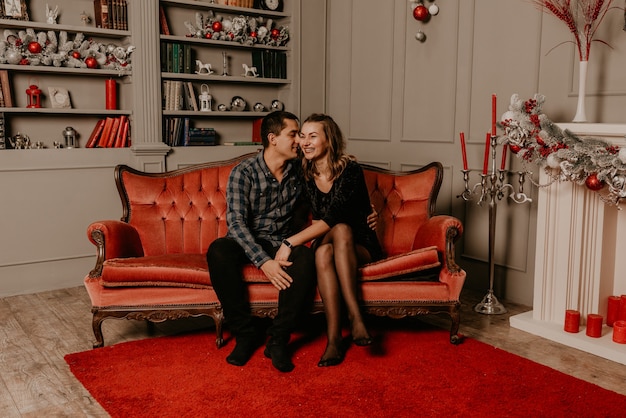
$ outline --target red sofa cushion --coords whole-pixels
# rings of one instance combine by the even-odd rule
[[[202,288],[212,288],[205,255],[201,254],[167,254],[169,255],[139,257],[133,258],[116,258],[105,261],[100,282],[104,287],[126,287],[149,286]],[[263,272],[250,264],[244,268],[244,274],[248,282],[268,282]]]

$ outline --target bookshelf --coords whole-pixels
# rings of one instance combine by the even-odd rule
[[[260,9],[186,0],[160,0],[160,18],[161,24],[160,49],[161,78],[163,101],[164,143],[172,142],[166,139],[168,120],[178,118],[189,121],[189,125],[198,128],[213,128],[217,137],[216,145],[251,141],[254,122],[272,110],[271,105],[276,100],[281,102],[285,109],[297,113],[298,100],[293,78],[293,46],[298,41],[293,26],[291,2],[286,2],[285,12],[273,12]],[[191,92],[185,89],[185,85],[191,85],[195,96],[200,95],[203,89],[208,88],[211,98],[211,111],[196,110],[186,98]],[[254,30],[249,27],[256,23],[259,33],[266,29],[287,30],[288,40],[272,39],[269,34],[261,40],[252,37]],[[249,28],[241,31],[224,29],[213,32],[211,23],[217,21],[228,27],[235,27],[237,19]],[[183,84],[177,106],[171,106],[172,100],[167,100],[172,93],[171,85]],[[273,71],[264,68],[260,60],[261,55],[274,56]],[[245,102],[245,109],[232,108],[232,101],[241,97]],[[208,64],[212,67],[210,75],[206,70],[199,72],[199,64]],[[246,68],[256,67],[256,76],[251,72],[246,72]],[[178,55],[172,51],[170,45],[178,45]],[[175,57],[180,56],[177,69]],[[222,39],[230,33],[232,38]],[[199,25],[198,15],[202,19]]]
[[[84,15],[94,16],[94,0],[76,2],[64,0],[58,2],[60,11],[55,23],[48,23],[46,13],[48,2],[41,0],[28,1],[29,20],[0,19],[3,40],[9,43],[7,50],[15,49],[19,62],[5,51],[0,62],[0,75],[4,74],[8,79],[8,86],[2,84],[2,96],[10,96],[10,102],[4,99],[0,111],[4,117],[4,136],[26,135],[32,143],[43,144],[44,149],[52,149],[55,143],[63,143],[63,130],[70,125],[78,133],[78,146],[83,147],[98,120],[104,117],[132,117],[133,99],[130,87],[132,72],[128,57],[132,51],[126,50],[132,42],[131,32],[127,30],[102,28],[95,27],[93,20],[89,23],[81,21],[81,12],[73,8],[84,6]],[[117,101],[114,109],[108,109],[105,105],[105,80],[116,80]],[[28,108],[29,99],[27,92],[34,84],[40,91],[40,108]],[[33,42],[40,44],[40,50],[30,47]],[[116,0],[116,4],[121,7],[124,1]],[[67,97],[66,101],[59,101],[58,97]],[[92,56],[91,62],[86,58]],[[59,92],[64,96],[57,96]]]

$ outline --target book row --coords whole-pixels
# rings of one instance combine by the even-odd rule
[[[178,80],[163,80],[163,92],[162,97],[163,101],[162,105],[164,110],[189,110],[198,111],[199,109],[194,87],[192,83]]]
[[[194,68],[193,51],[190,44],[185,44],[173,42],[162,42],[160,46],[161,48],[161,72],[180,73],[190,74],[194,73]]]
[[[116,117],[107,117],[104,119],[100,119],[96,124],[85,145],[85,148],[121,148],[130,146],[130,125],[128,117],[129,116],[124,115]]]
[[[124,30],[128,30],[128,11],[127,0],[94,0],[94,18],[96,27],[105,29]]]
[[[175,117],[171,118],[164,118],[163,125],[163,139],[166,144],[173,147],[180,146],[211,146],[216,144],[216,131],[212,128],[204,128],[190,127],[190,117]]]

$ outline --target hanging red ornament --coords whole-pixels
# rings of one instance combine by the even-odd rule
[[[28,44],[27,49],[28,49],[30,53],[37,54],[41,52],[42,51],[42,47],[38,42],[34,41]]]
[[[84,59],[86,60],[84,61],[87,67],[91,69],[94,69],[98,67],[98,63],[96,59],[92,56],[90,56]]]
[[[596,191],[601,190],[604,186],[604,182],[599,180],[596,173],[593,173],[589,175],[585,181],[585,185],[591,190]]]
[[[424,21],[428,18],[430,14],[428,10],[423,4],[418,4],[413,11],[413,15],[416,20],[420,21]]]
[[[222,29],[222,23],[219,21],[215,21],[214,23],[213,21],[212,27],[213,31],[218,32],[220,32]]]

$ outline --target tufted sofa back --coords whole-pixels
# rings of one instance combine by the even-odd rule
[[[124,210],[122,220],[132,225],[138,232],[145,256],[154,256],[166,254],[204,254],[212,241],[226,234],[226,188],[229,175],[234,165],[254,154],[247,154],[225,162],[199,164],[163,173],[145,173],[123,165],[117,167],[115,173],[116,182]],[[433,214],[437,196],[442,180],[442,165],[436,162],[409,172],[396,172],[362,164],[371,199],[379,215],[377,233],[384,251],[390,256],[401,254],[413,250],[416,231]]]
[[[414,243],[419,226],[425,223],[434,213],[437,196],[443,179],[443,166],[438,162],[433,162],[419,169],[403,172],[386,170],[373,166],[362,164],[371,202],[379,214],[379,220],[377,230],[379,241],[388,256],[399,255],[415,249]]]

